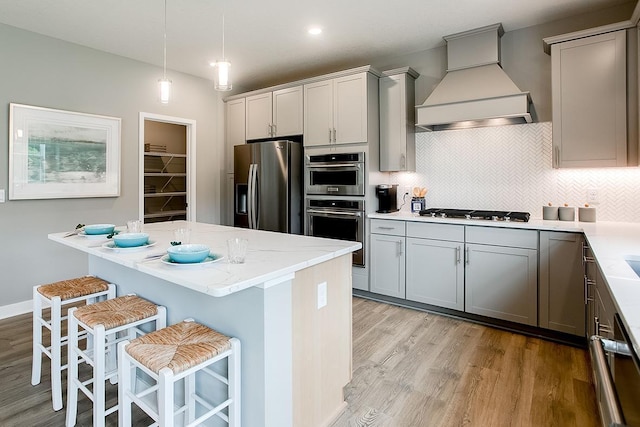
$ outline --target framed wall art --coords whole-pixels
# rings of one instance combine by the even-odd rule
[[[67,111],[10,103],[9,165],[9,200],[68,198],[117,197],[120,193],[120,144],[121,122],[120,118]]]

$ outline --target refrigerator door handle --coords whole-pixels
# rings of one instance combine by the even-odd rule
[[[253,212],[254,208],[253,203],[253,176],[254,164],[249,164],[248,186],[247,203],[248,207],[247,211],[248,217],[248,225],[250,229],[254,229],[253,222]]]
[[[258,164],[254,164],[253,175],[253,194],[252,192],[253,200],[253,229],[259,229],[259,211],[258,188]]]

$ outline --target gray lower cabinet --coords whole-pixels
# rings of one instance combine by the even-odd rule
[[[379,294],[400,298],[405,298],[405,267],[406,263],[405,244],[405,222],[395,221],[373,220],[371,221],[370,254],[370,291]]]
[[[584,271],[582,259],[583,253],[583,238],[581,234],[575,233],[553,232],[540,231],[539,288],[539,326],[545,328],[580,336],[585,336],[585,288]]]
[[[480,227],[466,227],[465,280],[465,312],[529,325],[537,327],[537,248],[538,232],[531,230],[521,230]]]
[[[407,257],[406,288],[406,299],[442,307],[464,311],[464,265],[463,261],[464,239],[464,226],[441,224],[430,224],[408,223],[407,228],[406,251]]]

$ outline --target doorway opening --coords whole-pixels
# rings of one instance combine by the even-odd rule
[[[193,120],[141,112],[139,121],[140,169],[139,191],[140,197],[139,206],[140,218],[146,223],[177,220],[196,221],[195,214],[195,188],[196,184],[195,157],[195,130],[196,122]]]

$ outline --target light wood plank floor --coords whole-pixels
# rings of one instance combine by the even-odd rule
[[[430,426],[597,426],[599,422],[594,393],[590,380],[590,365],[587,351],[438,315],[394,306],[359,298],[353,298],[353,379],[344,392],[349,406],[332,427],[355,426],[415,427]]]
[[[349,405],[332,427],[359,426],[411,427],[434,426],[598,426],[594,392],[590,383],[588,355],[586,351],[437,315],[375,302],[365,299],[353,298],[353,379],[344,392]],[[27,314],[0,321],[0,426],[64,426],[65,410],[54,412],[50,407],[49,362],[43,362],[43,382],[37,386],[30,385],[31,353],[31,315]],[[88,399],[82,397],[79,403],[78,426],[90,426],[92,416]],[[107,426],[118,425],[115,414],[107,418]],[[133,416],[139,426],[144,416],[136,411]],[[112,388],[109,397],[116,397]]]

